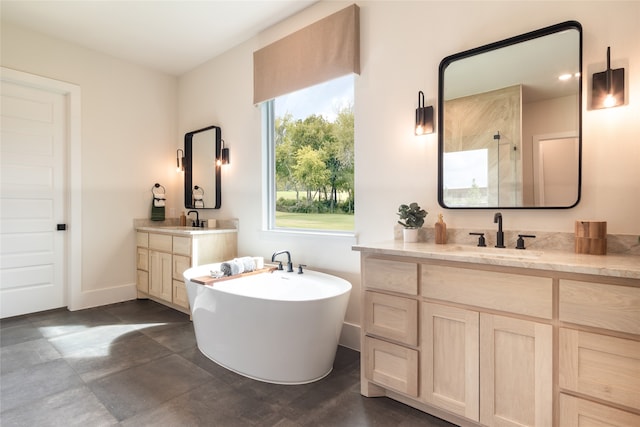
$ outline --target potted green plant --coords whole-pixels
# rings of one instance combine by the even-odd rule
[[[397,215],[400,217],[399,224],[403,226],[403,236],[405,242],[418,242],[418,230],[423,226],[425,218],[428,213],[415,202],[413,202],[408,205],[402,204],[399,206]]]

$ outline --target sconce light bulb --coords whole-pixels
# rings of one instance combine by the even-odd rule
[[[217,167],[218,166],[221,166],[222,164],[222,162],[219,158],[216,162]]]
[[[607,94],[607,95],[603,103],[603,104],[605,108],[609,108],[615,106],[616,104],[616,98],[611,94]]]
[[[179,167],[180,166],[176,167],[176,173],[180,173],[181,172],[181,168]]]
[[[415,132],[416,135],[422,135],[424,133],[424,129],[423,126],[420,125],[416,127]]]

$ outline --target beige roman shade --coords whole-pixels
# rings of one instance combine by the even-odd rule
[[[351,73],[360,73],[359,53],[359,7],[354,4],[289,35],[259,50],[254,52],[254,100],[255,104],[338,77]]]

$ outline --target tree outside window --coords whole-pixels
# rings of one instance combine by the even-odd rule
[[[353,76],[347,76],[278,98],[274,102],[274,125],[273,146],[275,150],[275,165],[273,169],[275,176],[275,203],[274,222],[275,228],[319,230],[350,231],[354,230],[354,125],[353,102]]]

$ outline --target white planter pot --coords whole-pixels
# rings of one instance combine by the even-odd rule
[[[405,243],[409,243],[418,242],[418,238],[419,230],[418,228],[404,228],[403,231],[403,239]]]

